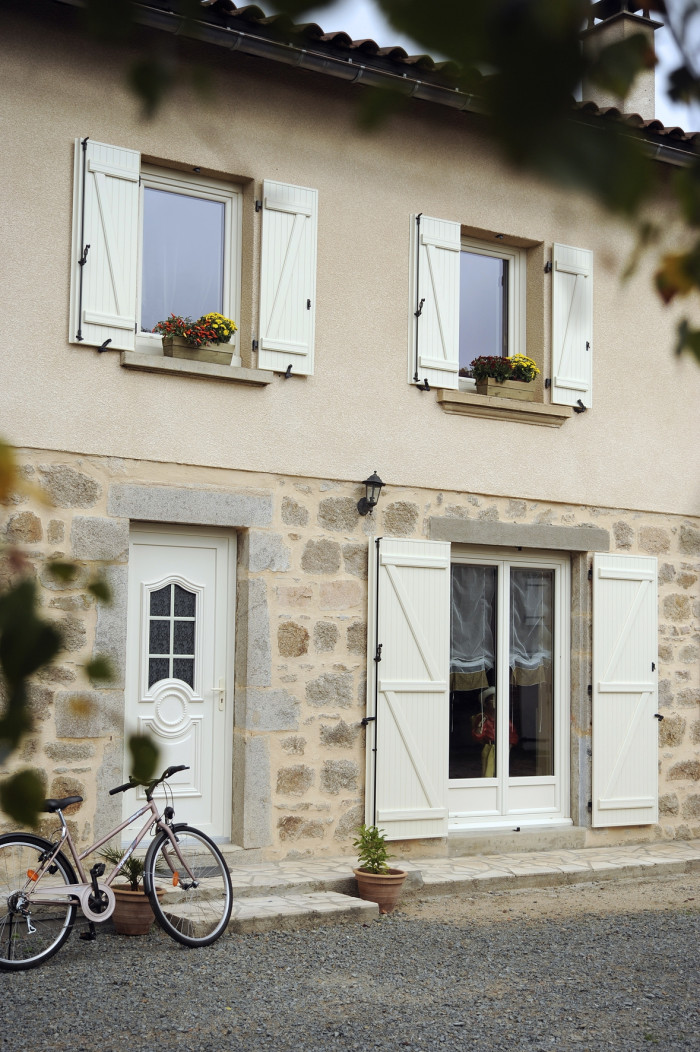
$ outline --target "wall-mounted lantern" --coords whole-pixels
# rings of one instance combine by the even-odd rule
[[[385,484],[375,472],[362,483],[366,488],[366,493],[365,497],[361,498],[357,505],[359,514],[363,516],[371,512],[377,504],[381,490]]]

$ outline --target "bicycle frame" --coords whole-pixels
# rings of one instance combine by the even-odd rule
[[[173,831],[160,815],[156,804],[152,798],[127,819],[81,853],[78,853],[61,810],[56,811],[61,823],[61,835],[50,856],[44,859],[38,872],[32,874],[24,890],[28,903],[68,902],[77,898],[83,913],[90,920],[98,923],[109,919],[115,908],[115,898],[111,885],[125,863],[154,825],[168,837],[173,849],[184,869],[193,881],[194,877],[180,851]],[[104,845],[114,836],[148,811],[151,815],[105,880],[88,879],[82,864],[84,859]],[[39,882],[51,865],[64,844],[68,847],[80,877],[80,883],[67,885],[38,887]],[[89,900],[98,893],[107,897],[107,905],[99,911],[93,908]],[[35,884],[35,890],[29,890],[29,884]]]

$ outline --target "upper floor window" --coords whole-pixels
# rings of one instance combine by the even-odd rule
[[[239,330],[231,344],[235,354],[239,353],[242,252],[241,224],[243,190],[228,181],[142,164],[140,152],[85,139],[76,140],[69,341],[103,349],[162,353],[162,339],[151,332],[155,324],[173,313],[194,318],[214,311],[236,320]],[[262,180],[255,212],[260,221],[259,290],[257,318],[248,320],[257,334],[258,368],[311,375],[314,351],[318,191],[273,180]]]
[[[459,322],[459,357],[460,377],[468,370],[474,358],[484,355],[502,357],[524,352],[525,340],[524,251],[516,248],[495,248],[475,240],[463,238],[461,242],[460,261]]]
[[[173,313],[195,319],[212,311],[239,319],[238,297],[240,193],[234,188],[203,178],[191,179],[176,173],[143,166],[141,179],[140,224],[141,236],[137,347],[150,350],[160,346],[160,336],[151,333],[155,325]]]

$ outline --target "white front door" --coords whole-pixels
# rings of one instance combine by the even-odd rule
[[[188,821],[220,840],[229,840],[231,826],[233,695],[233,603],[235,579],[235,536],[213,531],[141,526],[132,530],[129,565],[125,733],[150,734],[160,749],[159,771],[173,764],[185,764],[190,768],[169,779],[177,821]],[[124,818],[135,810],[133,794],[124,794]],[[130,758],[125,755],[125,772],[128,776]],[[143,790],[138,790],[137,799],[144,799]]]
[[[449,770],[449,825],[452,830],[493,826],[512,828],[526,824],[541,824],[568,821],[568,590],[569,568],[567,558],[483,553],[453,557],[451,599]]]

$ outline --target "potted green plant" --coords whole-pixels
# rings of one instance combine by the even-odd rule
[[[522,400],[534,400],[535,391],[530,385],[540,371],[533,360],[524,355],[518,354],[511,357],[489,356],[479,356],[471,362],[470,374],[476,382],[477,393],[490,396],[516,398]]]
[[[402,886],[407,874],[402,870],[390,868],[388,864],[389,854],[386,847],[386,839],[384,833],[375,826],[363,824],[359,828],[357,837],[352,844],[357,850],[359,867],[353,870],[357,880],[359,897],[377,903],[381,914],[388,914],[395,908]]]
[[[125,862],[120,872],[126,878],[127,883],[112,886],[116,902],[112,919],[117,933],[127,935],[146,935],[154,922],[154,916],[148,897],[143,888],[144,861],[133,853]],[[121,860],[123,852],[114,847],[107,847],[99,853],[110,865],[115,865]]]
[[[230,349],[223,349],[220,345],[229,343],[237,328],[233,320],[215,312],[211,312],[194,321],[190,318],[172,314],[166,319],[157,323],[152,331],[162,334],[164,356],[208,362],[216,364],[230,365],[234,351]]]

